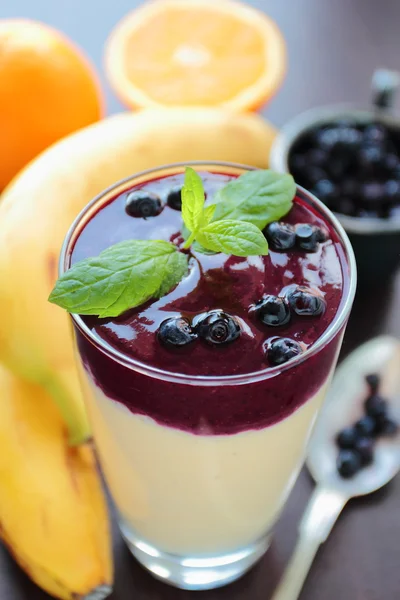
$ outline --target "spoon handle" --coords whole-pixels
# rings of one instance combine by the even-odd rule
[[[296,547],[280,582],[271,600],[296,600],[299,596],[319,546],[326,540],[348,499],[339,492],[335,490],[317,486],[314,491],[300,523],[299,530],[299,537]]]

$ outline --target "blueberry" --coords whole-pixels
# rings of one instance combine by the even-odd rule
[[[158,340],[164,345],[177,347],[186,345],[194,341],[197,337],[192,328],[189,321],[185,318],[181,317],[172,317],[163,321],[160,326],[158,332]]]
[[[304,286],[290,286],[286,295],[291,308],[298,316],[319,316],[325,311],[326,305],[324,299],[311,290],[311,289]]]
[[[367,383],[369,387],[372,394],[375,394],[378,390],[380,383],[380,375],[376,373],[372,373],[365,376],[366,383]]]
[[[160,198],[155,194],[138,190],[128,194],[125,207],[126,213],[130,216],[140,218],[145,218],[157,216],[162,210],[162,204]]]
[[[338,142],[342,145],[346,145],[354,147],[360,143],[362,139],[362,135],[360,131],[356,127],[352,126],[340,126],[338,129]]]
[[[384,399],[377,395],[371,395],[365,402],[365,408],[366,414],[374,419],[381,418],[385,417],[387,413],[387,403]]]
[[[315,232],[317,240],[320,243],[326,242],[329,238],[328,232],[323,228],[319,227],[316,227]]]
[[[329,155],[324,149],[320,148],[312,148],[306,155],[306,164],[321,167],[325,167],[329,160]]]
[[[338,141],[339,137],[338,133],[339,129],[338,127],[325,127],[316,132],[315,136],[317,145],[321,147],[321,148],[325,150],[330,151],[333,147]]]
[[[365,129],[363,135],[364,140],[368,142],[374,142],[381,143],[385,141],[387,137],[387,130],[383,125],[379,124],[369,124]]]
[[[318,247],[318,243],[315,235],[314,228],[312,225],[306,223],[302,223],[297,225],[295,229],[296,235],[296,242],[299,247],[308,251],[316,251]]]
[[[384,195],[387,200],[392,203],[396,203],[400,202],[400,182],[394,179],[390,179],[385,182],[384,187]]]
[[[361,459],[361,464],[364,466],[371,464],[373,460],[373,456],[374,444],[373,440],[369,437],[362,437],[357,440],[354,448],[359,455]]]
[[[398,423],[392,419],[388,417],[384,417],[381,419],[377,419],[376,430],[379,435],[386,436],[392,436],[396,435],[399,429]]]
[[[359,165],[363,172],[367,174],[375,170],[377,166],[382,165],[385,156],[384,151],[382,147],[378,145],[368,145],[360,149],[358,153],[358,161]]]
[[[359,183],[354,179],[345,179],[342,183],[340,187],[341,194],[344,196],[352,198],[356,196],[358,194],[359,190]]]
[[[384,158],[383,163],[383,167],[390,173],[397,170],[398,169],[400,165],[400,161],[398,156],[394,153],[388,153]]]
[[[280,365],[288,361],[302,353],[302,349],[301,345],[297,342],[289,338],[275,338],[267,344],[267,357],[270,363],[275,366]]]
[[[296,242],[298,248],[307,252],[314,252],[318,249],[322,234],[318,227],[307,223],[301,223],[295,226]]]
[[[283,251],[291,249],[294,247],[296,240],[296,236],[294,229],[291,225],[279,222],[272,222],[265,228],[264,233],[270,246],[274,250],[279,251]]]
[[[336,438],[336,442],[340,449],[350,449],[354,448],[356,443],[358,439],[358,434],[354,427],[347,427],[339,432]]]
[[[327,204],[333,199],[335,199],[337,195],[337,189],[335,185],[328,179],[322,179],[313,186],[313,193],[323,202]]]
[[[193,327],[198,336],[210,344],[218,345],[233,342],[240,336],[241,330],[238,321],[233,317],[222,311],[217,309],[197,316],[193,321]]]
[[[367,415],[363,417],[356,422],[355,427],[360,436],[364,436],[367,437],[371,436],[375,433],[376,425],[375,421],[372,417]]]
[[[361,190],[361,194],[364,201],[369,204],[372,203],[379,203],[380,200],[382,200],[385,194],[384,186],[377,182],[367,182],[362,186]]]
[[[281,297],[271,295],[267,295],[255,306],[256,314],[263,324],[270,326],[281,326],[287,324],[290,319],[290,310],[289,305],[286,299]]]
[[[171,208],[175,210],[180,211],[182,206],[181,193],[181,187],[179,186],[175,186],[177,187],[172,188],[168,194],[167,199],[167,205]]]
[[[323,149],[327,151],[331,151],[334,146],[341,140],[341,128],[334,126],[325,127],[319,131],[316,137],[317,144]]]
[[[332,157],[329,163],[329,172],[332,179],[339,182],[344,178],[347,171],[351,163],[354,154],[352,150],[346,147],[346,154],[342,151],[341,146],[335,148],[332,152]]]
[[[350,449],[344,449],[339,452],[337,460],[337,469],[340,475],[344,478],[349,478],[353,476],[360,470],[361,466],[361,458],[359,454],[355,451]]]
[[[316,166],[312,165],[307,166],[303,173],[303,175],[306,179],[309,185],[312,186],[316,185],[320,181],[326,180],[326,172],[320,167]]]

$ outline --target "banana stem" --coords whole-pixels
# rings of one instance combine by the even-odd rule
[[[77,446],[87,441],[91,436],[90,429],[83,403],[80,405],[76,400],[71,398],[71,395],[62,383],[53,377],[45,381],[43,385],[52,397],[59,409],[68,429],[69,437],[69,444],[72,446]]]

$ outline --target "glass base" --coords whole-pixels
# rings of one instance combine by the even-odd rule
[[[207,590],[223,586],[236,580],[246,573],[264,554],[268,548],[270,541],[269,536],[265,536],[253,544],[235,552],[228,554],[206,557],[197,557],[181,556],[160,551],[139,539],[122,519],[119,524],[122,535],[134,557],[149,571],[157,578],[168,584],[185,590]]]

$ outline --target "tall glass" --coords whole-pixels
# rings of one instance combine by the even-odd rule
[[[300,188],[296,193],[334,230],[338,240],[337,246],[344,259],[344,286],[342,300],[335,317],[322,336],[305,352],[286,364],[245,375],[223,376],[192,376],[180,373],[178,360],[175,372],[163,371],[125,355],[92,333],[79,315],[72,315],[78,361],[88,410],[102,467],[118,511],[121,532],[135,557],[155,576],[180,588],[207,589],[223,585],[238,578],[260,558],[268,547],[272,528],[280,513],[303,463],[307,442],[333,372],[355,293],[356,275],[353,251],[344,230],[329,210],[311,194]],[[92,216],[115,196],[137,184],[184,171],[184,165],[172,165],[138,174],[115,185],[93,200],[77,218],[66,238],[62,251],[60,266],[61,273],[68,269],[75,240]],[[246,425],[240,432],[222,435],[214,432],[206,407],[211,405],[219,412],[219,420],[246,419]],[[195,432],[187,432],[169,425],[167,415],[172,411],[191,411],[190,417],[199,425]],[[239,165],[191,163],[199,170],[237,176],[251,168]],[[285,416],[273,424],[267,424],[268,402],[278,395]],[[141,414],[135,414],[118,400],[127,393],[141,399]],[[247,409],[250,397],[253,410]]]

